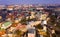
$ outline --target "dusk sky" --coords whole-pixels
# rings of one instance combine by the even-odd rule
[[[60,4],[60,0],[0,0],[0,4],[8,5],[13,4]]]

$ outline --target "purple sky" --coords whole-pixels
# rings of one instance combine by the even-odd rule
[[[60,0],[0,0],[0,4],[8,5],[13,4],[60,4]]]

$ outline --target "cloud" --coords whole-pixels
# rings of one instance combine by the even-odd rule
[[[0,0],[0,4],[3,4],[5,5],[8,4],[6,5],[11,4],[60,4],[60,0]]]

